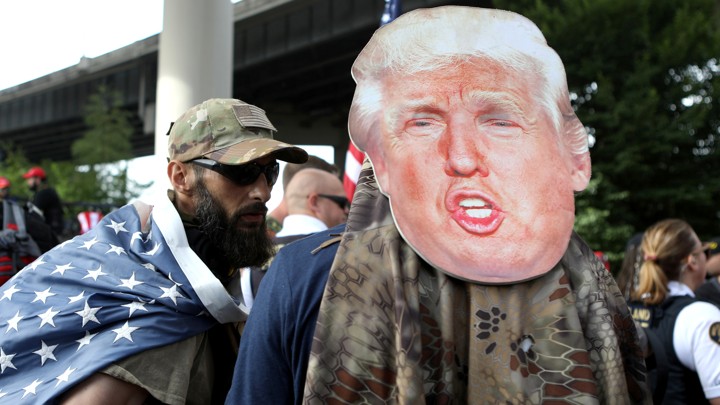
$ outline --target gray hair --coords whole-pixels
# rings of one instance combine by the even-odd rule
[[[571,107],[564,67],[558,55],[547,43],[539,28],[528,19],[518,14],[502,10],[457,6],[445,6],[428,9],[418,9],[404,14],[391,23],[378,29],[356,59],[352,68],[352,76],[357,84],[349,115],[349,130],[352,140],[360,150],[366,151],[378,142],[377,127],[381,118],[382,104],[382,79],[386,74],[401,73],[406,75],[449,67],[468,61],[480,59],[493,61],[519,73],[537,76],[543,82],[534,98],[539,100],[558,134],[563,134],[566,147],[572,154],[581,155],[588,152],[587,132]]]

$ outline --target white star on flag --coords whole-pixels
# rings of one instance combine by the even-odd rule
[[[36,270],[38,266],[47,263],[43,261],[43,256],[41,256],[33,262],[27,266],[26,267],[25,269],[32,270]]]
[[[85,305],[83,310],[74,313],[82,317],[82,327],[84,327],[88,321],[92,321],[99,324],[102,323],[96,318],[95,314],[103,307],[99,307],[91,308],[87,302],[86,300]]]
[[[99,266],[98,267],[98,268],[94,270],[87,270],[88,274],[82,278],[89,278],[87,277],[93,278],[93,280],[97,281],[98,277],[102,275],[107,275],[107,273],[102,272],[101,268],[103,267]]]
[[[122,254],[126,254],[125,250],[121,247],[110,244],[111,248],[106,252],[106,254],[111,253],[115,253],[118,255]]]
[[[158,251],[161,245],[160,244],[160,243],[155,242],[155,243],[154,247],[150,250],[142,253],[143,255],[152,256]]]
[[[89,331],[86,331],[84,337],[75,341],[79,343],[79,345],[76,351],[79,351],[83,346],[88,345],[89,345],[93,337],[97,335],[97,333],[91,335]]]
[[[32,302],[41,301],[46,304],[46,300],[48,297],[56,295],[55,293],[50,293],[51,286],[50,288],[49,286],[46,290],[42,291],[35,291],[36,297]]]
[[[9,300],[11,300],[13,294],[21,290],[16,288],[15,285],[16,284],[12,284],[8,289],[3,292],[3,295],[1,299],[0,297],[0,301],[1,301],[7,298]]]
[[[22,397],[23,398],[29,394],[37,395],[36,394],[35,390],[43,381],[35,379],[31,384],[23,388],[25,392]]]
[[[179,287],[183,285],[182,284],[175,281],[173,278],[171,273],[169,273],[168,276],[169,279]]]
[[[129,316],[133,316],[131,315],[137,310],[141,310],[146,312],[148,311],[145,307],[145,303],[140,301],[134,301],[130,303],[121,306],[129,308]]]
[[[91,247],[98,242],[97,238],[95,236],[94,238],[83,242],[83,245],[78,247],[78,249],[83,248],[87,249],[85,250],[90,250]]]
[[[142,265],[143,267],[147,268],[147,269],[152,271],[156,271],[155,266],[153,264],[149,263],[146,263]]]
[[[124,338],[132,342],[133,342],[132,338],[131,333],[140,328],[138,327],[133,327],[129,326],[129,322],[127,320],[124,325],[120,328],[115,329],[111,330],[116,334],[115,340],[114,338],[113,343],[117,342],[118,339]]]
[[[7,329],[5,333],[9,332],[12,328],[13,329],[18,332],[18,325],[19,321],[23,319],[18,310],[13,318],[9,319],[8,321],[8,325]]]
[[[140,240],[141,242],[145,242],[142,237],[142,232],[138,231],[133,233],[130,241],[130,245],[132,245],[135,240]]]
[[[0,374],[4,373],[5,369],[9,367],[13,369],[16,369],[12,362],[13,357],[17,354],[7,354],[4,352],[2,348],[0,348]]]
[[[59,381],[56,383],[56,387],[62,382],[68,382],[69,380],[70,374],[71,374],[77,369],[75,368],[68,367],[62,374],[55,378]]]
[[[111,220],[111,224],[105,226],[110,228],[114,230],[116,235],[120,232],[129,232],[128,230],[124,228],[126,221],[120,222],[121,223],[116,222],[113,220]]]
[[[52,360],[57,361],[53,353],[55,349],[56,349],[58,345],[49,346],[43,341],[41,341],[42,347],[38,350],[32,353],[38,354],[41,358],[41,365],[44,365],[47,359],[51,359]]]
[[[172,287],[168,288],[167,288],[160,286],[159,288],[163,290],[163,294],[159,297],[157,298],[170,298],[176,306],[177,302],[176,298],[179,297],[184,298],[182,294],[181,293],[177,291],[177,285],[173,285]]]
[[[65,247],[67,245],[73,243],[74,240],[73,239],[69,239],[69,240],[64,241],[56,246],[55,249],[61,249]]]
[[[40,328],[46,324],[51,324],[54,328],[55,326],[53,318],[60,312],[58,311],[52,311],[53,307],[49,307],[46,312],[38,315],[38,317],[42,320],[39,327]]]
[[[56,265],[56,269],[50,274],[61,273],[59,274],[64,275],[64,272],[67,270],[75,268],[71,266],[71,263],[69,263],[65,265]]]
[[[69,296],[68,298],[69,302],[67,303],[71,303],[76,302],[84,298],[84,294],[85,292],[83,289],[78,295],[74,296]]]
[[[135,276],[135,272],[133,272],[130,278],[126,279],[120,279],[122,283],[117,287],[124,287],[128,288],[132,290],[135,286],[143,284],[143,282],[137,281],[136,282]]]

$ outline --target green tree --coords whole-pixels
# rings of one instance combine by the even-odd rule
[[[85,122],[88,128],[84,135],[71,146],[73,161],[43,161],[39,165],[44,168],[50,185],[55,188],[65,205],[66,220],[75,225],[74,219],[78,212],[91,208],[101,209],[106,212],[109,208],[122,206],[152,184],[140,184],[127,178],[127,160],[133,157],[130,142],[130,138],[134,130],[130,120],[130,113],[121,108],[122,102],[120,94],[103,86],[91,96],[86,107]],[[3,159],[0,163],[0,174],[8,177],[12,184],[12,195],[21,200],[29,200],[33,197],[22,176],[34,163],[29,162],[22,149],[6,142],[0,142]]]
[[[633,233],[641,231],[658,220],[669,217],[683,218],[691,224],[702,239],[720,234],[720,153],[717,148],[720,135],[720,7],[716,0],[689,0],[682,2],[647,0],[618,1],[614,0],[495,0],[494,6],[522,13],[537,24],[565,64],[573,103],[578,115],[591,134],[593,170],[593,180],[587,191],[578,195],[576,229],[594,248],[608,251],[616,269],[622,256],[625,242]]]
[[[131,158],[132,154],[130,139],[134,131],[130,121],[130,113],[122,108],[122,98],[118,92],[109,90],[106,86],[100,86],[96,92],[91,95],[85,109],[84,121],[88,129],[82,137],[73,143],[71,150],[75,163],[95,165],[118,161]]]
[[[29,200],[32,196],[25,184],[26,183],[22,176],[30,167],[30,163],[21,148],[10,142],[0,142],[0,150],[3,158],[0,164],[0,175],[5,176],[11,183],[11,196],[23,200]]]
[[[130,112],[122,109],[122,99],[120,94],[102,85],[89,99],[84,119],[88,129],[82,137],[73,143],[71,147],[73,162],[53,163],[53,170],[63,181],[57,185],[58,191],[66,200],[92,202],[120,206],[138,195],[138,191],[150,185],[140,185],[127,178],[127,160],[133,157],[130,139],[134,130],[130,120]]]

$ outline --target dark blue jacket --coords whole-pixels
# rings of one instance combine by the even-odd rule
[[[280,249],[263,279],[241,338],[240,349],[234,372],[232,386],[225,404],[300,404],[302,400],[306,373],[319,307],[334,257],[339,243],[332,243],[325,247],[318,249],[320,245],[336,237],[343,232],[345,225],[341,225],[291,243]]]

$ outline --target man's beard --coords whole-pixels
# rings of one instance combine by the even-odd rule
[[[205,234],[213,245],[221,249],[225,254],[230,265],[234,268],[253,266],[259,267],[266,263],[274,253],[274,244],[267,234],[264,220],[260,225],[254,228],[239,226],[243,221],[240,216],[251,213],[264,213],[268,210],[263,203],[258,202],[241,208],[229,218],[219,202],[210,194],[201,179],[197,184],[196,210],[195,214],[201,231]]]

